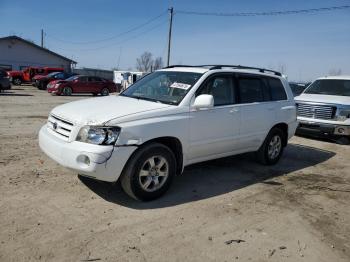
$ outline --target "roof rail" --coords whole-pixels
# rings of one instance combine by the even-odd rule
[[[203,67],[201,66],[184,65],[169,65],[169,66],[162,68],[164,69],[168,68],[183,67]]]
[[[268,69],[263,68],[253,67],[238,65],[192,65],[171,65],[164,68],[186,67],[207,67],[210,69],[208,70],[213,70],[225,68],[243,69],[256,70],[262,73],[269,72],[274,74],[278,76],[282,76],[282,74],[280,72]]]
[[[253,67],[238,65],[203,65],[206,66],[211,66],[210,69],[210,70],[221,69],[226,67],[226,68],[243,69],[256,70],[262,73],[268,72],[273,73],[278,76],[282,76],[282,74],[280,72],[268,69],[263,68]]]

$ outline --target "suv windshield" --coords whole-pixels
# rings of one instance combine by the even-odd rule
[[[309,94],[318,94],[327,95],[346,96],[350,96],[350,80],[343,80],[328,79],[324,80],[317,80],[310,85],[305,91],[304,93]]]
[[[203,75],[199,73],[187,72],[163,71],[157,71],[146,76],[142,78],[138,81],[125,90],[121,95],[124,96],[147,100],[169,104],[173,104],[175,105],[179,104],[190,89],[198,80],[201,76]]]

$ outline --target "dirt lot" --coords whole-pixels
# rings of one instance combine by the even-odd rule
[[[37,137],[39,128],[45,123],[49,111],[56,105],[74,100],[87,98],[87,96],[55,97],[28,86],[21,86],[0,95],[0,261],[219,261],[350,261],[350,146],[342,146],[327,142],[295,137],[291,140],[281,163],[272,167],[264,167],[256,164],[250,154],[207,162],[186,168],[184,174],[178,177],[169,192],[161,199],[147,203],[141,203],[130,199],[122,192],[120,186],[84,179],[56,164],[39,150]]]

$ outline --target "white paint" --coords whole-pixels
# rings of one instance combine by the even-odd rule
[[[211,106],[213,102],[211,95],[203,95],[203,102],[195,99],[195,92],[210,75],[220,72],[246,72],[253,73],[252,70],[239,70],[233,69],[211,70],[200,68],[179,68],[164,69],[168,71],[200,72],[204,74],[189,91],[179,105],[170,105],[120,96],[114,96],[82,100],[62,105],[53,109],[51,113],[75,124],[68,141],[59,140],[47,132],[45,126],[41,129],[39,139],[41,147],[48,155],[61,164],[70,168],[101,180],[110,181],[115,181],[119,178],[122,169],[130,156],[136,149],[135,144],[140,145],[150,140],[161,137],[173,137],[178,139],[182,145],[183,157],[183,167],[190,164],[231,155],[258,150],[271,128],[278,123],[284,123],[288,125],[288,138],[293,136],[297,125],[295,105],[292,93],[287,82],[284,78],[275,76],[281,80],[285,88],[288,98],[284,101],[226,105],[222,106]],[[90,170],[84,169],[77,162],[76,157],[81,151],[90,154],[104,155],[108,153],[107,146],[89,145],[75,141],[80,128],[90,123],[95,125],[116,126],[122,128],[116,144],[116,148],[107,164],[103,164],[107,170],[98,165],[94,165]],[[195,107],[199,102],[208,106],[203,111]],[[253,72],[257,75],[272,75],[260,73]]]

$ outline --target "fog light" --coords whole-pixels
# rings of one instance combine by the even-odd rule
[[[345,129],[343,128],[339,128],[338,131],[341,135],[342,134],[345,132]]]
[[[85,165],[89,166],[90,164],[90,158],[88,156],[84,155],[79,155],[77,159],[78,162]]]

